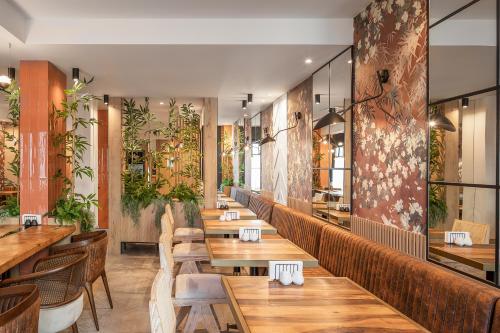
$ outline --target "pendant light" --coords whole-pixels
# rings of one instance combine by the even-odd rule
[[[247,109],[247,102],[248,101],[244,100],[242,102],[242,109],[245,110]]]
[[[379,85],[380,92],[378,94],[353,103],[349,106],[343,110],[342,109],[341,114],[336,112],[335,108],[330,108],[328,114],[324,116],[318,121],[314,127],[314,130],[318,130],[324,127],[337,123],[345,122],[345,119],[341,116],[351,109],[356,105],[367,102],[374,99],[381,97],[384,93],[383,84],[387,83],[389,79],[389,72],[387,69],[383,69],[376,72]],[[392,118],[394,118],[392,115],[382,110],[384,113]]]
[[[319,94],[315,94],[315,104],[319,105],[321,102],[321,95]]]
[[[462,108],[467,109],[469,105],[469,99],[468,97],[464,97],[463,99],[462,97]]]
[[[4,90],[5,89],[9,87],[13,80],[15,80],[15,68],[9,66],[7,71],[7,75],[0,75],[0,89]],[[9,58],[13,58],[11,56],[11,43],[9,43]]]
[[[109,95],[105,94],[103,97],[103,101],[105,105],[109,105]]]
[[[252,104],[253,102],[253,94],[248,94],[247,96],[247,100],[248,104]]]

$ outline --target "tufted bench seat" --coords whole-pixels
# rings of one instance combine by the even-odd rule
[[[238,188],[234,186],[231,186],[230,191],[230,197],[235,200],[236,200],[236,196]]]
[[[271,219],[271,223],[277,230],[279,235],[291,241],[308,253],[318,259],[319,248],[322,230],[327,224],[311,216],[302,213],[282,205],[277,204],[274,205]]]
[[[241,188],[237,188],[236,193],[235,200],[244,206],[247,207],[249,206],[250,196],[251,198],[251,192],[247,190]]]
[[[342,229],[327,225],[323,230],[318,258],[320,265],[336,276],[346,276],[432,332],[499,332],[500,324],[500,291],[476,281],[459,275],[430,263],[419,260],[352,234]]]
[[[257,215],[257,219],[263,220],[269,223],[271,220],[273,208],[275,204],[274,202],[259,195],[255,194],[251,194],[248,208],[252,211]]]

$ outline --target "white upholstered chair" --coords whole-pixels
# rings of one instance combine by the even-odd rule
[[[177,318],[177,324],[180,324],[187,315],[187,319],[182,332],[189,333],[193,333],[199,323],[203,323],[206,330],[210,333],[220,332],[219,325],[212,306],[215,304],[223,304],[227,303],[226,295],[222,286],[221,276],[218,274],[202,274],[198,273],[190,274],[175,274],[174,268],[175,264],[172,253],[170,251],[171,247],[164,237],[160,240],[160,260],[161,268],[168,277],[172,277],[172,294],[173,304],[180,308]]]
[[[170,276],[169,278],[161,268],[156,276],[152,286],[149,306],[151,333],[176,333],[176,318],[175,311],[171,295],[172,282]]]
[[[165,211],[171,224],[171,228],[173,232],[173,242],[176,243],[178,242],[187,243],[195,241],[204,241],[204,232],[202,229],[198,228],[183,227],[175,228],[175,221],[173,216],[172,209],[170,204],[165,204]],[[162,233],[166,231],[163,230],[164,225],[162,224]]]

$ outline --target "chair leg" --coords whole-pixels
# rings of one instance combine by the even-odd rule
[[[192,306],[187,320],[182,333],[194,333],[199,322],[202,321],[203,323],[203,328],[207,330],[210,333],[220,333],[219,328],[212,312],[209,304],[204,304],[202,305],[198,304]]]
[[[72,333],[78,333],[78,327],[76,322],[71,326],[72,330]]]
[[[188,315],[190,311],[191,307],[189,306],[184,306],[186,307],[181,307],[179,308],[178,313],[176,317],[176,322],[179,329],[180,327],[180,326],[183,321]]]
[[[99,327],[97,315],[96,310],[95,302],[93,293],[92,284],[88,282],[86,282],[85,285],[85,289],[86,289],[90,304],[94,321],[95,326],[97,331],[99,331]]]
[[[106,273],[104,270],[101,274],[101,278],[102,278],[105,289],[107,296],[109,304],[111,309],[113,309],[113,305],[111,296],[109,287],[107,278]]]

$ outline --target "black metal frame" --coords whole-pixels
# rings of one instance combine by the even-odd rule
[[[354,47],[355,46],[351,45],[336,55],[327,62],[317,69],[311,74],[311,78],[313,78],[315,74],[322,70],[324,68],[328,66],[334,61],[346,53],[350,51],[352,63],[351,76],[351,104],[355,103],[354,102],[355,90],[355,70],[354,59],[355,53]],[[343,167],[345,168],[316,168],[312,167],[312,170],[329,170],[350,170],[350,188],[351,194],[349,200],[350,207],[352,208],[353,169],[354,154],[354,108],[351,111],[351,119],[350,123],[351,133],[350,135],[351,139],[351,155],[349,168]],[[314,133],[314,126],[315,120],[313,119],[311,127],[312,132]],[[330,89],[330,82],[329,85],[329,92],[328,96],[330,105],[331,92]],[[346,229],[346,227],[340,225],[332,224],[335,226]],[[311,206],[311,215],[313,215],[313,209]],[[313,106],[314,104],[314,96],[313,98]],[[311,187],[311,194],[313,190]],[[314,85],[314,79],[313,81],[313,87]],[[311,176],[313,177],[313,173]]]
[[[430,181],[430,162],[428,157],[427,162],[427,184],[426,188],[427,194],[427,226],[426,249],[426,259],[431,262],[466,276],[497,287],[500,287],[499,271],[500,263],[499,253],[500,221],[500,158],[499,150],[500,146],[500,138],[499,134],[500,124],[500,45],[500,0],[496,0],[496,24],[497,22],[496,45],[497,52],[496,63],[496,86],[483,89],[444,99],[437,101],[430,102],[429,78],[429,69],[430,29],[444,22],[474,5],[482,0],[473,0],[437,21],[431,25],[427,23],[427,117],[427,124],[429,121],[429,110],[432,106],[463,98],[483,94],[489,92],[496,91],[496,140],[495,144],[496,158],[496,185],[461,183],[457,182],[435,181]],[[463,271],[454,268],[434,260],[429,257],[429,241],[430,237],[428,224],[429,218],[429,198],[428,194],[430,185],[455,186],[494,189],[496,194],[495,207],[495,219],[496,227],[495,236],[496,240],[495,249],[495,277],[494,281],[488,281]],[[430,129],[427,125],[427,150],[429,155],[430,149]],[[427,17],[430,18],[429,0],[427,2]]]

